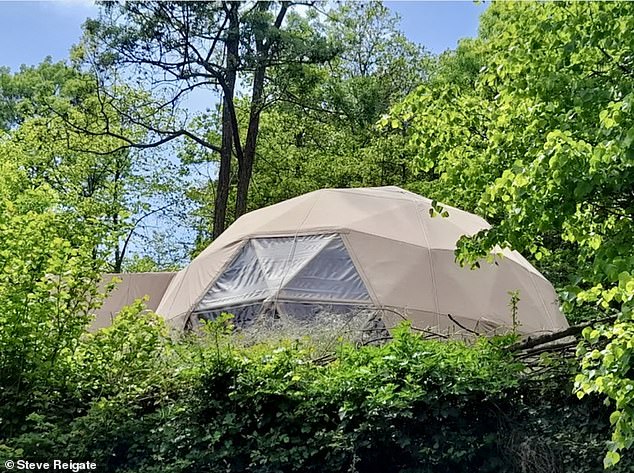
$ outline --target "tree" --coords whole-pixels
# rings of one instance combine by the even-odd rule
[[[115,272],[121,271],[125,259],[149,219],[160,214],[172,205],[173,190],[178,187],[178,175],[173,164],[147,152],[142,157],[137,150],[121,149],[121,142],[117,137],[92,135],[95,121],[109,119],[113,131],[139,135],[139,130],[120,122],[112,111],[101,106],[91,77],[64,63],[53,63],[48,60],[36,67],[24,67],[16,74],[5,73],[1,82],[5,85],[0,92],[0,102],[6,104],[11,113],[6,115],[5,159],[9,159],[26,169],[33,186],[45,185],[57,192],[65,208],[74,210],[77,219],[85,226],[83,232],[101,235],[102,239],[95,241],[95,253],[103,254]],[[69,116],[87,132],[78,133],[76,128],[69,125]],[[136,100],[131,91],[128,95],[130,101]]]
[[[305,67],[288,101],[279,103],[265,112],[267,121],[262,130],[262,146],[259,152],[254,183],[258,186],[259,194],[272,196],[254,203],[254,207],[265,205],[323,187],[354,187],[359,186],[404,185],[410,181],[411,174],[403,152],[404,141],[401,133],[381,133],[374,127],[380,117],[389,111],[390,107],[426,80],[433,61],[423,48],[407,40],[397,27],[398,18],[379,2],[368,4],[345,4],[330,12],[327,19],[321,27],[332,43],[339,45],[341,54],[329,62],[327,66],[314,65]],[[279,188],[280,193],[273,197]]]
[[[492,229],[461,241],[459,260],[471,264],[497,245],[510,246],[533,256],[535,260],[547,260],[558,256],[560,244],[574,250],[575,265],[570,267],[570,285],[562,293],[564,305],[569,312],[591,303],[598,312],[617,312],[620,321],[614,326],[601,326],[585,333],[590,344],[607,343],[604,350],[583,348],[580,352],[584,359],[577,385],[580,394],[596,391],[606,393],[617,405],[612,420],[615,428],[606,466],[618,461],[618,451],[633,443],[634,400],[631,396],[631,319],[634,291],[632,279],[634,236],[634,115],[630,112],[634,101],[634,57],[629,33],[634,25],[634,8],[629,3],[494,3],[482,17],[480,38],[460,45],[451,67],[463,63],[463,79],[473,77],[473,88],[433,80],[397,106],[385,126],[407,127],[417,167],[433,179],[427,187],[438,199],[474,210],[496,223]],[[476,75],[468,65],[481,64]]]
[[[24,120],[38,113],[36,109],[36,97],[43,95],[52,95],[61,93],[69,83],[75,74],[72,68],[67,67],[61,63],[53,63],[51,58],[47,58],[37,67],[22,66],[18,72],[12,73],[10,69],[5,67],[0,67],[0,130],[7,131],[17,128]]]
[[[322,61],[330,55],[329,49],[320,38],[309,29],[294,30],[287,28],[286,17],[293,7],[302,3],[284,2],[153,2],[114,4],[106,3],[99,19],[87,21],[83,46],[78,53],[98,76],[103,99],[128,121],[143,128],[147,133],[144,141],[125,136],[126,147],[137,148],[155,147],[183,137],[220,156],[214,210],[213,238],[217,237],[225,228],[231,180],[231,161],[234,154],[238,164],[235,216],[245,213],[258,136],[260,115],[266,101],[268,71],[289,63],[302,64]],[[191,126],[191,122],[179,107],[187,97],[204,97],[212,104],[216,91],[222,98],[219,139],[210,140]],[[138,74],[135,80],[153,91],[155,95],[140,109],[126,107],[111,87],[123,78]],[[241,79],[249,95],[248,119],[244,132],[240,127],[235,101]],[[171,117],[166,121],[156,121],[152,110],[167,111]],[[103,135],[113,135],[106,123],[102,130]]]
[[[55,191],[45,184],[38,185],[31,180],[26,170],[17,163],[15,150],[0,144],[0,293],[0,415],[2,436],[22,429],[24,417],[38,396],[49,395],[47,401],[54,405],[64,402],[64,390],[70,374],[72,357],[100,299],[96,289],[103,260],[94,257],[93,250],[101,236],[94,232],[86,232],[74,211],[68,209]]]
[[[286,64],[268,73],[271,87],[275,91],[261,115],[259,141],[255,163],[248,209],[254,209],[324,187],[347,187],[398,184],[405,185],[411,174],[403,152],[404,138],[400,133],[378,133],[374,126],[379,117],[426,78],[432,61],[423,48],[408,41],[397,28],[397,17],[381,4],[376,2],[371,4],[345,4],[328,11],[327,15],[309,19],[309,27],[318,31],[340,52],[324,64]],[[214,205],[209,199],[215,185],[204,182],[193,185],[190,195],[199,207],[198,214],[199,248],[208,244],[208,226],[204,217]],[[249,102],[238,100],[237,104],[239,125],[245,129],[248,120]],[[205,162],[205,155],[190,147],[185,154],[188,162],[197,165]],[[212,117],[201,125],[215,122]]]

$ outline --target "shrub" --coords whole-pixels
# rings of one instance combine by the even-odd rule
[[[67,216],[46,209],[45,201],[50,197],[45,191],[35,191],[22,196],[15,202],[0,199],[0,299],[0,438],[15,431],[34,410],[63,408],[74,355],[94,309],[99,302],[96,286],[99,263],[81,242],[72,241],[65,236],[69,224]]]
[[[137,473],[210,471],[291,472],[448,472],[520,472],[525,473],[599,471],[609,427],[606,407],[592,398],[580,402],[571,393],[569,364],[540,379],[527,378],[506,348],[514,337],[482,339],[471,344],[457,341],[444,342],[425,340],[404,326],[394,332],[394,340],[382,346],[358,346],[341,342],[332,362],[326,363],[307,338],[266,342],[248,346],[236,339],[225,317],[205,327],[203,335],[171,341],[162,322],[137,303],[123,313],[110,329],[81,339],[73,370],[79,407],[64,417],[37,412],[30,414],[24,431],[9,438],[0,449],[0,456],[45,460],[51,457],[89,459],[98,463],[100,471]],[[621,460],[615,471],[624,472],[633,465]]]

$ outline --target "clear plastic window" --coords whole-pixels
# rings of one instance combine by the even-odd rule
[[[232,261],[201,300],[194,312],[208,318],[213,318],[223,312],[234,313],[238,320],[238,312],[244,312],[244,307],[260,307],[262,302],[274,303],[279,301],[308,302],[295,308],[304,315],[310,306],[311,311],[319,310],[323,307],[357,302],[361,305],[368,305],[371,301],[369,294],[353,263],[341,238],[335,234],[290,237],[277,237],[252,239],[246,242]],[[256,316],[250,313],[256,309],[249,309],[249,317]]]

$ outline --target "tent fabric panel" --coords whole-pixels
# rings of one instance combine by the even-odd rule
[[[368,288],[375,299],[375,304],[380,305],[407,307],[414,307],[421,310],[435,311],[435,297],[430,272],[430,252],[426,249],[419,246],[360,232],[351,232],[345,236],[354,256],[355,261],[370,287]]]
[[[558,297],[549,281],[544,278],[541,274],[537,274],[531,273],[531,279],[535,286],[537,292],[543,304],[547,318],[547,323],[544,324],[542,331],[547,332],[551,330],[551,327],[565,327],[568,325],[567,320],[560,309],[560,303]]]
[[[415,215],[416,206],[408,201],[384,199],[376,196],[371,192],[342,193],[337,190],[328,190],[323,192],[317,205],[311,210],[302,229],[326,227],[341,228],[372,233],[388,238],[402,240],[421,245],[424,243]]]
[[[169,285],[156,311],[165,318],[168,324],[176,330],[183,330],[191,312],[210,287],[214,284],[221,271],[232,259],[244,243],[239,241],[226,246],[215,246],[213,251],[203,256],[202,253],[186,268],[178,272]]]
[[[116,277],[121,280],[104,301],[102,305],[95,313],[96,317],[89,329],[92,331],[111,325],[117,313],[124,307],[143,297],[148,296],[149,298],[145,304],[148,309],[152,310],[156,310],[168,286],[176,274],[175,272],[152,272],[148,273],[120,273],[122,274],[109,273],[104,275],[99,285],[102,290]]]
[[[480,268],[472,269],[455,264],[455,257],[452,251],[434,251],[432,256],[438,288],[439,312],[443,314],[489,320],[502,326],[509,327],[513,325],[511,310],[509,306],[511,291],[519,291],[518,318],[519,330],[524,333],[546,332],[567,325],[562,314],[557,317],[551,311],[556,306],[557,296],[551,286],[549,291],[538,292],[533,282],[530,270],[510,259],[505,258],[497,261],[497,264],[481,263]]]
[[[451,209],[447,210],[448,216],[444,217],[433,212],[430,213],[430,206],[420,202],[415,203],[415,209],[418,219],[426,237],[426,246],[432,249],[455,249],[457,241],[464,235],[472,235],[490,226],[477,217],[456,209]]]
[[[505,258],[511,260],[530,272],[535,276],[541,279],[549,285],[551,285],[546,278],[525,258],[517,251],[506,248],[503,249],[498,246],[496,246],[492,252],[493,253],[500,256],[495,256],[498,258]]]
[[[325,247],[291,279],[283,284],[283,288],[278,294],[279,298],[313,299],[324,301],[330,300],[335,301],[371,301],[370,296],[341,238],[338,236],[331,239]]]
[[[456,264],[453,250],[428,249],[359,232],[350,232],[346,237],[354,251],[360,266],[368,280],[372,290],[381,306],[400,307],[404,310],[430,314],[436,313],[435,320],[425,319],[434,326],[441,324],[441,319],[448,319],[447,315],[478,321],[486,321],[506,327],[512,327],[512,319],[508,305],[510,298],[509,291],[520,290],[519,314],[521,326],[519,330],[525,333],[542,332],[568,326],[557,306],[557,298],[551,285],[541,276],[533,276],[532,270],[509,258],[499,259],[497,265],[483,263],[479,269],[472,270]]]
[[[199,312],[252,300],[263,300],[271,293],[265,276],[262,270],[254,248],[251,242],[247,242],[240,250],[233,260],[226,268],[199,302],[194,311]]]

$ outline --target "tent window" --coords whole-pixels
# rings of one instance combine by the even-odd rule
[[[289,237],[277,237],[252,239],[247,242],[197,306],[194,312],[209,318],[214,318],[222,312],[234,313],[244,306],[267,300],[272,301],[290,300],[295,301],[320,301],[328,304],[341,303],[352,303],[356,305],[368,305],[371,301],[369,294],[354,265],[340,236],[335,234]],[[321,306],[312,302],[313,310]]]
[[[220,276],[212,287],[201,301],[196,310],[199,311],[230,306],[250,301],[262,300],[267,297],[270,293],[266,278],[262,270],[253,246],[248,241],[224,272]]]
[[[257,317],[261,314],[262,304],[254,304],[228,307],[223,309],[210,310],[199,312],[197,314],[199,318],[207,320],[214,320],[223,313],[228,313],[234,315],[232,322],[236,327],[245,328],[253,324]]]
[[[367,290],[356,269],[341,238],[333,239],[306,265],[302,268],[287,282],[279,293],[279,298],[331,300],[336,301],[371,301]]]

